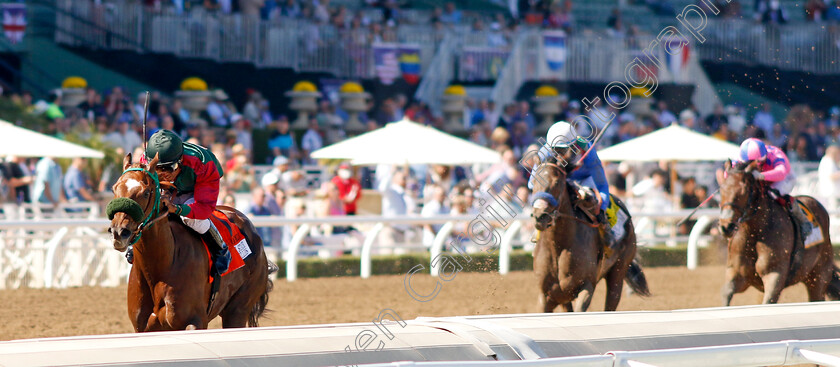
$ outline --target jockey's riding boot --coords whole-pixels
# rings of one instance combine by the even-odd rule
[[[603,227],[603,238],[605,243],[609,249],[614,249],[616,246],[616,242],[614,237],[612,231],[611,227],[606,215],[606,211],[602,210],[597,216],[598,220]],[[609,256],[611,254],[611,250],[610,252]]]
[[[214,264],[215,269],[220,275],[225,273],[228,269],[231,261],[231,255],[221,235],[215,226],[211,221],[208,232],[218,246],[219,247],[216,251],[216,255],[214,260]]]
[[[133,246],[128,246],[128,247],[125,254],[126,259],[129,264],[133,264]]]
[[[798,204],[793,197],[789,197],[790,209],[793,216],[799,223],[801,232],[801,237],[804,243],[805,239],[810,235],[813,228],[812,224],[802,209]]]

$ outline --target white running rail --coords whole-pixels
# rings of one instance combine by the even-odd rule
[[[629,352],[611,351],[604,355],[552,358],[533,360],[509,361],[468,361],[446,362],[401,362],[359,365],[367,367],[456,367],[464,366],[475,367],[540,367],[544,366],[581,367],[740,367],[787,366],[808,363],[815,363],[823,366],[840,367],[840,339],[824,339],[803,341],[799,340],[706,347],[636,351]]]

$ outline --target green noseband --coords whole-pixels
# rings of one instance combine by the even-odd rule
[[[122,212],[127,214],[135,221],[140,223],[143,219],[145,214],[139,204],[135,201],[128,198],[120,197],[112,200],[107,204],[106,210],[109,220],[113,220],[116,213]]]
[[[134,245],[142,237],[142,232],[159,210],[161,197],[160,192],[160,182],[156,172],[151,172],[142,168],[129,168],[123,172],[123,175],[128,172],[135,171],[143,172],[151,177],[155,184],[154,193],[155,193],[154,204],[150,213],[144,218],[144,211],[137,202],[129,198],[122,197],[116,198],[109,202],[106,208],[106,212],[110,220],[113,220],[115,214],[119,212],[125,213],[138,222],[143,221],[137,229],[137,233],[130,245]]]

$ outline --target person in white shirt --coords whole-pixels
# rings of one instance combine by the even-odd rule
[[[445,204],[446,194],[445,190],[440,185],[431,185],[431,195],[428,201],[424,205],[420,215],[423,217],[431,217],[448,214],[450,210]],[[433,225],[427,224],[423,226],[423,245],[429,247],[432,245],[436,234],[442,226],[441,224],[435,224]]]
[[[118,123],[118,129],[106,135],[103,139],[103,141],[110,144],[115,148],[122,148],[124,152],[132,152],[142,144],[142,139],[135,131],[129,128],[129,123],[126,121],[122,121]]]
[[[818,180],[820,196],[826,201],[827,207],[834,207],[840,198],[840,146],[835,143],[828,146],[824,155],[820,162],[818,169]]]
[[[390,182],[384,187],[382,198],[382,215],[386,217],[393,217],[406,215],[408,211],[406,196],[406,180],[405,173],[398,171],[393,173]]]
[[[317,120],[313,118],[310,120],[308,129],[302,138],[301,146],[303,150],[303,162],[310,164],[316,163],[310,157],[310,153],[323,147],[323,140],[321,136],[319,126]]]

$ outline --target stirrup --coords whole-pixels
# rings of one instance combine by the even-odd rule
[[[218,274],[224,274],[229,268],[231,260],[231,255],[229,250],[217,228],[215,226],[211,220],[208,232],[218,247],[213,265]]]
[[[128,263],[133,265],[133,246],[129,246],[126,251],[125,256],[126,259]]]

